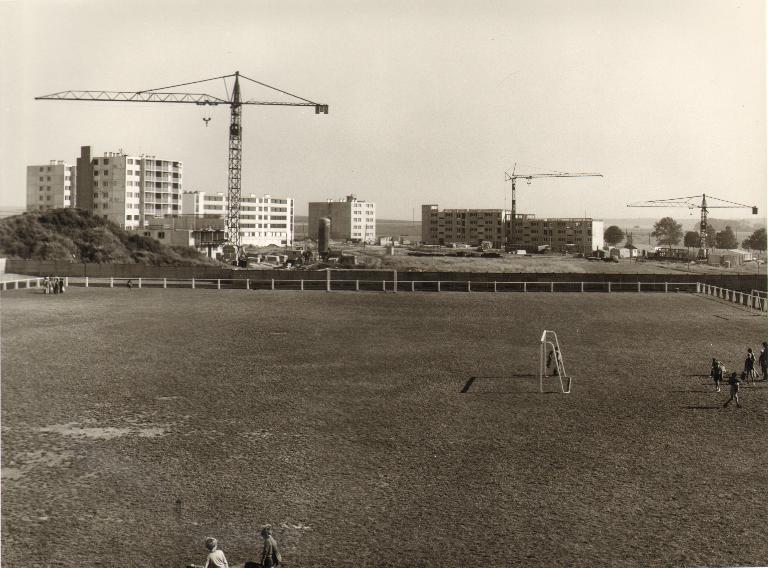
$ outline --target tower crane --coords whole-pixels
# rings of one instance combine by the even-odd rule
[[[575,177],[604,177],[598,173],[574,172],[560,172],[529,174],[522,174],[516,173],[516,163],[511,173],[505,171],[505,181],[511,181],[511,196],[510,219],[509,236],[514,239],[514,226],[516,215],[516,182],[520,179],[525,179],[529,185],[532,179],[537,178],[552,178]]]
[[[706,193],[700,196],[698,195],[666,199],[642,201],[628,204],[627,207],[684,207],[690,209],[700,208],[701,212],[699,236],[700,242],[700,246],[698,254],[698,258],[707,258],[709,253],[707,246],[707,239],[708,235],[707,220],[708,210],[716,208],[751,208],[754,215],[758,214],[758,207],[734,202],[715,197],[710,195],[708,199],[725,204],[708,204]],[[701,203],[697,204],[694,200],[698,200],[701,196]]]
[[[241,251],[240,224],[241,193],[242,137],[241,115],[243,105],[315,107],[315,114],[328,114],[328,105],[314,102],[245,76],[236,71],[232,74],[168,86],[132,92],[116,91],[82,91],[70,90],[37,97],[36,100],[66,100],[193,104],[202,106],[230,105],[228,185],[228,206],[226,218],[225,238],[228,244],[233,246],[237,254]],[[288,96],[294,100],[285,102],[250,100],[243,100],[241,94],[240,79],[244,79]],[[178,88],[211,81],[230,79],[234,78],[232,92],[225,98],[203,93],[175,92]]]

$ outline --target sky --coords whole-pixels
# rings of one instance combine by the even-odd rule
[[[442,208],[502,208],[509,205],[510,186],[504,173],[595,172],[604,177],[565,178],[517,182],[518,212],[546,216],[637,217],[689,214],[685,209],[632,209],[628,203],[706,193],[766,211],[766,14],[763,0],[511,0],[309,1],[188,1],[0,0],[0,207],[24,207],[27,166],[62,160],[74,164],[81,146],[90,145],[94,155],[121,151],[184,162],[184,190],[227,191],[229,108],[174,104],[34,100],[38,96],[71,89],[137,91],[239,73],[329,107],[329,115],[316,115],[312,108],[245,105],[243,109],[243,192],[295,198],[297,215],[307,214],[307,202],[342,198],[349,193],[376,204],[379,219],[419,219],[421,204],[437,204]],[[286,96],[245,81],[241,86],[245,99],[286,101]],[[177,89],[227,97],[224,79]],[[719,218],[750,217],[748,209],[724,209],[712,214]]]

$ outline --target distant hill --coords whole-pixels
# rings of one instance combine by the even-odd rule
[[[201,254],[191,247],[163,245],[155,239],[130,231],[126,231],[114,223],[80,210],[64,208],[40,212],[26,213],[0,219],[0,255],[10,258],[40,260],[52,260],[97,263],[117,263],[184,266],[203,265],[220,265],[220,263]]]

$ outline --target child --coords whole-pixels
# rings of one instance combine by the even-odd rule
[[[758,360],[761,368],[762,380],[764,381],[768,380],[768,342],[762,341],[762,348]]]
[[[272,568],[281,564],[282,560],[276,541],[271,535],[271,526],[267,525],[262,528],[261,533],[263,540],[263,545],[261,561],[263,568]]]
[[[558,376],[560,375],[560,369],[562,366],[562,357],[559,351],[559,347],[555,347],[553,351],[550,351],[547,358],[546,364],[547,370],[553,367],[553,375]]]
[[[720,393],[720,383],[722,382],[725,371],[725,368],[722,362],[714,358],[712,360],[711,377],[714,381],[715,385],[715,391]]]
[[[190,563],[187,568],[230,568],[222,550],[217,550],[217,539],[210,537],[205,540],[205,545],[209,553],[205,565],[201,567]]]
[[[748,348],[746,357],[745,362],[744,371],[746,378],[747,383],[751,380],[753,383],[756,377],[756,372],[754,368],[755,363],[755,359],[754,354],[751,348]]]
[[[735,399],[737,407],[740,408],[741,406],[738,396],[739,391],[740,387],[740,381],[738,376],[736,372],[732,372],[728,382],[730,386],[730,397],[723,406],[727,407],[730,402]],[[742,373],[742,377],[744,377],[744,373]]]

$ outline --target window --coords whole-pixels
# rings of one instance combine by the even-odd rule
[[[162,232],[158,232],[158,239],[164,239],[165,237],[165,232],[161,231]]]
[[[39,172],[43,172],[43,167],[41,167],[43,166],[39,167]]]
[[[51,176],[47,176],[47,181],[51,181]]]

